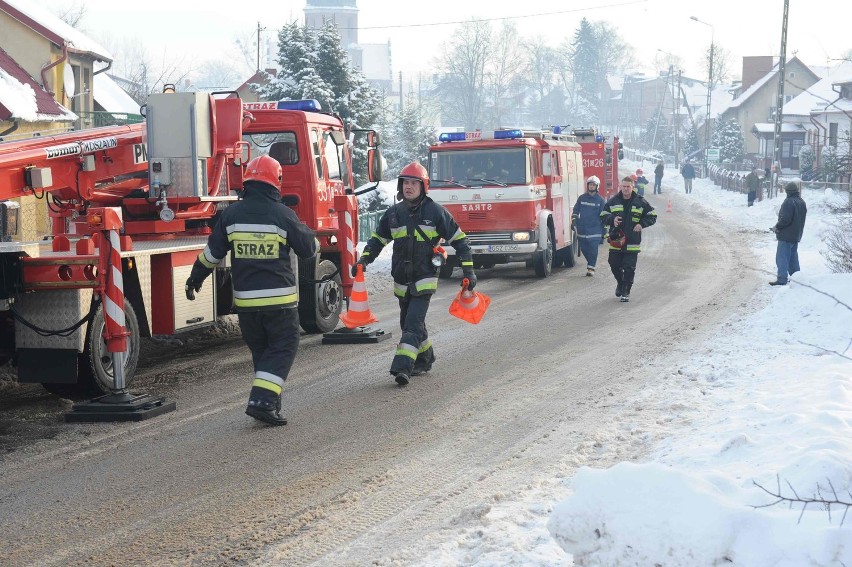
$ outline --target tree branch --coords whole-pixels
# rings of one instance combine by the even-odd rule
[[[753,484],[772,497],[777,499],[773,502],[762,505],[752,505],[754,509],[770,507],[778,504],[782,502],[789,502],[791,510],[796,503],[802,503],[802,508],[797,523],[800,523],[807,506],[811,504],[818,504],[823,506],[827,512],[831,524],[831,505],[841,506],[845,508],[844,513],[841,519],[840,526],[843,526],[849,510],[852,506],[852,493],[850,493],[850,501],[841,501],[830,479],[826,479],[832,496],[827,498],[822,495],[823,488],[818,483],[816,487],[816,495],[810,498],[799,496],[789,481],[784,480],[793,496],[787,496],[782,493],[780,486],[780,477],[776,474],[776,479],[778,487],[775,492],[766,488],[754,480]]]

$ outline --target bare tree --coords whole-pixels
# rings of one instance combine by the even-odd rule
[[[731,73],[731,61],[732,57],[730,51],[716,43],[712,44],[713,68],[711,89],[727,81]],[[711,46],[708,46],[703,59],[703,68],[704,72],[709,74],[710,61],[711,57]]]
[[[207,90],[213,89],[218,90],[232,90],[239,86],[242,82],[242,75],[230,60],[214,59],[205,61],[194,70],[192,74],[195,83],[199,88]]]
[[[443,97],[443,107],[451,120],[460,120],[466,129],[482,128],[482,113],[484,98],[484,89],[486,65],[491,55],[492,47],[491,28],[488,22],[472,20],[461,25],[452,42],[445,49],[442,60],[436,65],[441,75],[439,84]]]
[[[536,110],[532,115],[541,122],[553,122],[556,116],[548,98],[557,83],[557,72],[558,60],[557,51],[549,45],[546,39],[540,36],[524,44],[529,55],[525,74],[533,85]]]
[[[55,6],[55,14],[63,21],[72,27],[77,28],[86,15],[87,8],[84,2],[80,0],[66,5]]]
[[[523,70],[525,65],[517,40],[518,33],[515,24],[504,20],[501,28],[494,39],[491,55],[485,80],[491,100],[491,114],[490,119],[492,128],[504,126],[505,116],[504,100],[512,93]]]

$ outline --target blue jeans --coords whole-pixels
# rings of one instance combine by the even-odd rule
[[[800,267],[797,250],[798,242],[794,242],[779,240],[777,243],[776,257],[777,275],[777,281],[780,283],[788,283],[788,277],[799,271]]]

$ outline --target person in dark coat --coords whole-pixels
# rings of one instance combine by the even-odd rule
[[[642,169],[636,169],[635,175],[634,184],[638,194],[640,197],[644,197],[645,189],[649,182],[647,178],[645,177]]]
[[[663,177],[664,171],[664,164],[662,160],[660,160],[655,168],[654,173],[655,178],[654,181],[654,194],[662,194],[661,186],[661,182]]]
[[[400,201],[385,211],[353,270],[353,276],[359,263],[365,269],[380,253],[384,247],[392,242],[391,274],[394,281],[394,293],[399,301],[401,336],[389,371],[399,386],[406,386],[412,377],[429,371],[436,359],[425,321],[431,297],[438,288],[438,267],[432,262],[436,255],[435,248],[442,239],[454,248],[459,258],[464,276],[468,281],[468,289],[473,289],[477,282],[473,266],[472,253],[467,237],[447,210],[428,196],[429,180],[427,169],[417,162],[404,166],[399,175],[397,197]]]
[[[758,173],[759,170],[755,168],[745,177],[745,185],[747,190],[748,206],[753,206],[761,182]]]
[[[773,286],[786,285],[789,281],[789,277],[800,270],[797,248],[802,237],[807,213],[807,206],[801,197],[799,185],[793,181],[784,186],[787,195],[780,208],[777,223],[770,229],[776,234],[777,242],[776,256],[777,276],[776,280],[768,282]]]
[[[299,219],[292,209],[281,202],[280,188],[282,169],[278,161],[266,154],[249,161],[246,167],[243,198],[222,212],[204,249],[195,261],[185,285],[185,293],[188,300],[194,300],[204,281],[230,253],[234,303],[238,316],[243,339],[251,351],[254,373],[246,414],[270,425],[284,425],[288,422],[281,414],[281,393],[297,352],[299,341],[298,286],[289,251],[302,258],[312,258],[320,249],[314,232]]]
[[[623,302],[628,302],[634,278],[642,236],[642,229],[654,225],[658,217],[652,206],[634,191],[631,177],[625,177],[620,184],[620,191],[607,202],[601,214],[605,224],[610,227],[609,264],[617,283],[615,294]],[[623,236],[623,242],[618,244],[614,243],[618,236]]]
[[[693,165],[688,161],[687,161],[682,168],[681,173],[684,179],[685,193],[689,195],[692,191],[693,180],[695,177],[695,170]]]
[[[600,179],[596,176],[590,176],[586,182],[586,192],[578,197],[572,212],[572,223],[577,229],[580,250],[587,261],[587,271],[586,276],[594,276],[599,248],[603,238],[604,228],[600,214],[606,202],[599,193]]]

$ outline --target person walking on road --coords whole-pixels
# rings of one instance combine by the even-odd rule
[[[303,258],[313,257],[318,252],[319,244],[313,231],[298,219],[295,213],[280,201],[281,164],[270,156],[264,155],[251,160],[246,167],[243,198],[221,212],[205,248],[195,261],[184,287],[187,300],[194,300],[204,281],[230,252],[234,302],[244,340],[251,351],[254,373],[246,414],[270,425],[284,425],[288,422],[281,414],[281,393],[296,354],[299,342],[298,287],[291,263],[290,249]]]
[[[770,230],[776,234],[777,242],[776,257],[777,279],[768,283],[773,286],[783,286],[789,282],[789,277],[800,270],[797,247],[802,238],[807,212],[806,202],[801,198],[799,184],[790,181],[785,187],[786,197],[782,204],[778,214],[778,221]]]
[[[394,282],[394,292],[399,302],[402,334],[389,371],[401,387],[407,385],[411,377],[428,372],[435,360],[434,350],[427,331],[425,320],[431,297],[437,289],[438,279],[437,271],[443,257],[435,250],[441,239],[453,246],[460,260],[464,278],[468,280],[468,289],[473,289],[477,282],[468,239],[447,210],[427,196],[429,181],[427,170],[420,163],[414,162],[402,168],[399,176],[397,197],[400,201],[385,211],[353,270],[353,275],[360,263],[365,270],[386,245],[393,241],[391,272]]]
[[[684,181],[685,191],[686,194],[691,194],[692,190],[693,179],[695,178],[695,170],[693,165],[688,161],[687,161],[682,168],[681,173],[683,177]]]
[[[657,215],[652,206],[634,191],[631,177],[624,177],[620,184],[620,191],[608,201],[601,212],[604,224],[610,227],[609,246],[609,264],[617,283],[615,294],[623,302],[628,302],[634,280],[643,229],[655,224]]]
[[[655,179],[654,180],[654,194],[662,194],[661,186],[661,182],[664,174],[664,164],[663,160],[659,160],[654,172]]]
[[[761,181],[758,172],[759,170],[755,168],[751,170],[749,174],[746,175],[745,180],[745,184],[747,191],[748,206],[750,207],[754,204]]]
[[[634,184],[639,196],[644,198],[645,189],[649,183],[648,179],[644,175],[642,169],[637,169],[635,173],[635,178],[633,178]]]
[[[605,200],[599,193],[600,179],[596,176],[590,176],[586,181],[586,192],[578,197],[572,212],[572,223],[576,226],[580,250],[587,262],[587,269],[586,276],[594,276],[599,249],[604,233],[604,225],[600,214],[605,204]]]

